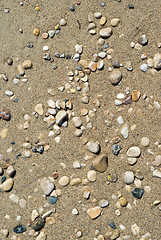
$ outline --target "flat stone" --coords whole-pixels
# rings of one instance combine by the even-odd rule
[[[25,74],[25,71],[22,65],[19,64],[17,68],[18,74],[22,76]]]
[[[5,94],[10,97],[14,95],[14,93],[12,91],[8,90],[7,91],[6,89]]]
[[[101,16],[100,22],[101,27],[102,26],[106,24],[107,20],[107,18],[103,16],[102,18]]]
[[[96,24],[92,22],[93,23],[89,23],[88,28],[88,30],[95,29],[96,28]]]
[[[146,64],[142,64],[140,67],[141,71],[146,72],[148,68],[148,65]]]
[[[75,46],[75,50],[77,53],[82,54],[83,50],[83,49],[82,45],[76,44]]]
[[[157,166],[157,167],[161,165],[161,155],[157,155],[155,158],[155,159],[152,163],[153,166]]]
[[[59,185],[63,186],[64,187],[68,185],[70,181],[68,177],[66,176],[64,176],[60,178],[59,181]]]
[[[92,72],[95,72],[97,69],[97,63],[92,61],[91,63],[90,61],[90,65],[89,63],[88,67]]]
[[[47,32],[49,33],[48,34],[50,38],[53,38],[55,35],[55,30],[51,30]]]
[[[137,158],[132,158],[128,157],[128,161],[127,159],[129,165],[133,165],[137,162]]]
[[[45,195],[48,195],[54,190],[55,186],[48,178],[44,177],[45,178],[42,178],[40,182],[40,186],[42,190]]]
[[[32,62],[30,60],[26,60],[22,63],[22,67],[25,69],[30,69],[32,66]]]
[[[91,208],[87,210],[87,214],[89,215],[91,219],[96,219],[99,215],[100,217],[101,211],[100,207],[96,206],[98,207]]]
[[[109,80],[113,85],[117,85],[121,80],[122,76],[121,71],[117,69],[114,69],[110,74],[108,78]]]
[[[3,129],[0,133],[0,137],[4,139],[5,138],[8,136],[8,129]]]
[[[153,172],[153,177],[156,177],[161,178],[161,171],[155,170]]]
[[[11,177],[15,175],[16,171],[13,167],[14,166],[9,166],[6,171],[6,174]]]
[[[13,230],[15,233],[19,234],[25,232],[27,230],[25,226],[23,225],[17,225]]]
[[[115,27],[120,23],[120,19],[118,18],[113,18],[111,21],[111,26]]]
[[[126,171],[124,174],[124,180],[126,184],[130,184],[134,182],[134,173],[131,171]]]
[[[147,137],[143,137],[141,140],[141,145],[146,147],[149,146],[149,142],[150,142],[148,138]]]
[[[121,127],[120,132],[125,139],[129,138],[128,137],[128,126],[129,125],[125,124]]]
[[[135,146],[131,147],[130,147],[127,152],[127,156],[130,157],[139,157],[141,153],[141,151],[139,147]]]
[[[108,206],[109,204],[108,200],[104,199],[101,199],[99,203],[99,206],[102,208],[104,208]]]
[[[37,28],[36,27],[33,31],[33,34],[36,36],[38,36],[40,32],[41,31]]]
[[[97,62],[97,68],[98,70],[102,70],[104,67],[104,62],[105,61],[101,60]]]
[[[95,35],[96,34],[96,30],[95,29],[91,29],[90,31],[89,29],[89,33],[92,35]]]
[[[138,224],[133,224],[131,227],[132,232],[134,236],[138,235],[140,231],[140,228],[136,225]]]
[[[119,200],[121,206],[125,207],[127,205],[127,201],[125,197],[121,197]]]
[[[140,51],[142,50],[142,45],[138,43],[136,43],[137,44],[133,47],[137,50]]]
[[[92,182],[96,181],[97,175],[96,176],[96,171],[92,170],[90,170],[87,174],[87,176],[88,180]]]
[[[94,12],[94,17],[98,19],[99,19],[103,16],[102,15],[100,12],[96,12],[95,14]]]
[[[71,178],[70,185],[73,186],[80,184],[82,182],[81,178],[73,178],[72,180]]]
[[[35,106],[35,110],[39,115],[43,115],[43,109],[42,104],[38,104]]]
[[[73,116],[72,121],[75,127],[79,128],[80,126],[81,128],[82,122],[80,117],[74,117]]]
[[[105,52],[102,52],[98,53],[98,56],[102,59],[104,59],[107,55],[107,53]]]
[[[3,182],[2,185],[2,190],[5,191],[10,191],[12,189],[14,182],[12,178],[9,178]]]
[[[144,193],[144,189],[136,188],[132,190],[132,194],[135,198],[140,199],[141,199]]]
[[[9,199],[15,203],[18,203],[19,201],[19,197],[14,194],[11,194],[9,198]]]
[[[31,220],[33,221],[39,216],[39,212],[38,214],[37,210],[34,209],[31,214]]]
[[[73,56],[73,60],[77,62],[80,60],[80,55],[81,54],[77,53]]]
[[[137,101],[138,101],[141,95],[140,91],[138,90],[134,90],[132,94],[132,100],[136,102]]]
[[[96,170],[99,172],[105,172],[107,170],[108,164],[108,159],[106,155],[104,154],[98,156],[92,161],[92,165],[95,169]]]
[[[59,22],[60,26],[65,26],[67,23],[68,22],[64,19],[61,19]]]
[[[102,38],[109,38],[112,34],[112,29],[110,27],[106,27],[108,28],[101,29],[99,33]]]
[[[161,68],[161,54],[160,53],[156,53],[158,54],[155,54],[154,59],[154,68],[158,70],[160,70]]]
[[[36,238],[36,240],[46,240],[47,238],[47,236],[43,231],[41,232],[40,233]]]
[[[96,154],[97,153],[100,151],[100,147],[99,143],[95,142],[92,142],[90,140],[87,144],[87,149],[91,152]]]
[[[67,116],[68,116],[66,111],[62,110],[58,112],[56,116],[56,124],[59,126],[61,126],[63,122],[67,120]]]

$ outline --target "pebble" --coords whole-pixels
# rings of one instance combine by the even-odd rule
[[[142,45],[138,43],[136,43],[134,47],[136,50],[141,51],[142,49]]]
[[[80,55],[81,54],[77,53],[73,56],[73,60],[77,62],[80,60]]]
[[[97,62],[97,68],[98,70],[102,70],[104,67],[104,62],[105,61],[101,60]]]
[[[19,83],[19,79],[15,78],[13,80],[14,85],[17,85]]]
[[[122,101],[121,101],[117,99],[115,99],[114,102],[116,106],[118,106],[122,105]]]
[[[132,94],[132,100],[136,102],[137,101],[138,101],[141,95],[140,91],[136,90],[134,90]]]
[[[133,69],[131,61],[129,61],[125,63],[124,66],[128,71],[133,71]]]
[[[125,197],[121,197],[119,200],[120,203],[122,207],[125,207],[127,205],[127,201]]]
[[[144,193],[144,189],[136,188],[135,187],[132,191],[132,195],[136,198],[139,199],[141,199]]]
[[[121,70],[115,69],[110,73],[108,80],[109,79],[110,82],[114,85],[116,85],[121,81],[122,75],[120,71]]]
[[[49,201],[51,204],[55,204],[56,203],[58,199],[55,197],[51,196],[49,197]]]
[[[120,145],[114,144],[112,146],[112,151],[114,155],[118,155],[120,151],[122,148]]]
[[[120,19],[118,18],[113,18],[111,21],[111,26],[115,27],[120,23]]]
[[[80,231],[77,231],[76,235],[78,239],[79,238],[83,236],[83,235],[82,231],[78,230]]]
[[[130,157],[135,157],[133,158],[138,157],[139,157],[141,153],[141,151],[139,147],[135,146],[131,147],[130,147],[127,152],[127,156]]]
[[[26,70],[26,69],[30,69],[32,66],[32,62],[30,60],[26,60],[22,63],[22,67]]]
[[[120,116],[117,118],[117,122],[120,124],[123,124],[124,123],[123,120],[122,116]]]
[[[114,222],[110,222],[109,225],[112,229],[117,229]]]
[[[19,201],[19,205],[21,208],[25,208],[26,206],[26,200],[24,199],[20,199]]]
[[[96,170],[99,172],[105,172],[107,170],[108,164],[108,159],[106,155],[104,154],[98,156],[92,161],[92,165],[95,169]]]
[[[42,37],[43,39],[47,39],[49,35],[47,34],[49,33],[44,32],[43,34],[42,32]]]
[[[154,55],[154,68],[158,70],[160,70],[161,68],[161,54],[159,53],[158,53]]]
[[[31,214],[31,220],[33,221],[39,216],[39,212],[38,214],[37,210],[34,209]]]
[[[141,145],[146,147],[149,146],[149,142],[150,142],[148,138],[147,137],[143,137],[141,140]]]
[[[40,217],[39,217],[37,218],[36,218],[32,225],[32,227],[35,231],[39,231],[44,227],[45,223],[45,219],[44,219]]]
[[[143,35],[138,39],[138,43],[142,45],[143,45],[143,46],[148,44],[148,39],[146,35],[145,34]]]
[[[17,225],[13,230],[14,232],[18,234],[21,233],[25,232],[27,230],[25,226],[23,225]]]
[[[73,168],[76,169],[80,169],[81,167],[80,163],[77,161],[76,160],[73,164]]]
[[[100,217],[101,211],[100,207],[96,206],[96,207],[88,209],[87,212],[88,216],[89,215],[91,219],[96,219],[99,215]]]
[[[101,29],[99,33],[101,37],[105,38],[109,38],[112,34],[112,29],[110,27],[106,27],[108,28]]]
[[[96,28],[96,24],[92,22],[93,23],[89,23],[88,28],[88,30],[92,30],[92,29]]]
[[[152,163],[153,166],[157,166],[157,167],[161,165],[161,155],[157,155],[155,158],[155,159]]]
[[[75,5],[73,4],[72,3],[69,9],[72,13],[73,12],[75,11]]]
[[[91,152],[97,154],[100,150],[100,144],[98,142],[94,142],[90,141],[87,143],[87,149]]]
[[[6,89],[5,94],[10,97],[14,95],[14,93],[12,91],[8,90],[7,91]]]
[[[137,158],[132,158],[128,157],[128,161],[127,159],[129,165],[133,165],[137,162]]]
[[[77,209],[75,207],[72,211],[73,216],[74,215],[78,215],[79,213]]]
[[[6,173],[9,177],[13,177],[15,175],[16,171],[13,167],[14,166],[9,166],[6,171]]]
[[[138,235],[140,231],[140,229],[136,223],[132,225],[131,228],[132,232],[134,236]]]
[[[148,68],[148,65],[146,64],[142,64],[140,67],[140,69],[144,72],[146,72]]]
[[[75,50],[77,53],[82,54],[83,50],[83,49],[82,45],[76,44],[75,46]]]
[[[99,203],[99,206],[102,208],[104,208],[108,206],[109,204],[108,200],[104,199],[101,199]]]
[[[102,15],[100,12],[96,12],[95,14],[94,12],[94,17],[98,19],[99,19],[103,16]]]
[[[40,182],[40,186],[42,190],[45,195],[48,195],[54,190],[55,186],[48,178],[44,177],[45,178],[42,178]]]
[[[8,178],[7,180],[2,183],[2,190],[6,191],[10,191],[12,189],[14,182],[12,178]]]
[[[47,236],[43,231],[41,232],[40,233],[36,238],[36,240],[46,240],[47,238]]]
[[[67,23],[68,22],[64,19],[61,19],[59,22],[60,26],[65,26]]]
[[[43,115],[43,109],[42,104],[38,104],[35,106],[35,110],[39,115]]]
[[[93,72],[95,72],[97,69],[97,63],[92,61],[88,66],[89,69]]]
[[[58,112],[56,116],[56,124],[59,126],[61,126],[63,123],[64,122],[67,120],[67,116],[68,116],[66,111],[62,110]]]
[[[82,124],[81,118],[79,117],[74,117],[73,116],[72,121],[75,127],[80,128]]]
[[[101,27],[102,26],[106,24],[107,20],[107,18],[105,17],[101,17],[100,22]]]
[[[48,34],[50,38],[53,38],[55,35],[55,30],[51,30],[47,32],[49,33]]]
[[[129,138],[128,137],[128,126],[129,125],[125,124],[121,127],[120,132],[125,139]]]
[[[33,33],[36,37],[37,36],[40,34],[40,30],[37,28],[36,27],[33,31]]]
[[[72,180],[71,178],[70,185],[73,186],[80,184],[82,182],[81,178],[73,178]]]
[[[124,174],[124,180],[126,184],[130,184],[134,182],[134,173],[131,171],[126,171]]]
[[[7,110],[2,108],[1,110],[0,108],[0,118],[2,118],[4,120],[9,121],[11,118],[11,113]]]
[[[161,172],[157,170],[154,170],[153,173],[153,177],[156,177],[161,178]]]
[[[104,59],[107,55],[107,53],[105,52],[102,52],[98,53],[98,56],[102,59]]]
[[[14,194],[11,194],[9,198],[10,200],[16,203],[20,202],[19,201],[19,197]]]
[[[96,181],[97,177],[96,172],[97,171],[91,170],[87,173],[87,179],[92,182]]]
[[[60,178],[59,181],[59,185],[63,186],[64,187],[68,185],[70,181],[68,177],[66,176],[64,176]]]

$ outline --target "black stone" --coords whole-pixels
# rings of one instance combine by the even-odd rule
[[[51,58],[49,53],[46,53],[44,56],[44,60],[50,60]]]
[[[82,71],[82,67],[81,66],[77,66],[77,70],[80,71]]]
[[[1,179],[1,185],[4,181],[5,183],[6,178],[4,175]]]
[[[114,144],[112,146],[112,151],[114,155],[118,155],[120,151],[122,148],[120,145]]]
[[[135,188],[132,190],[132,194],[135,198],[140,199],[141,199],[144,193],[144,190],[139,188]]]
[[[69,54],[67,54],[66,57],[66,59],[71,59],[71,55]]]
[[[45,220],[43,218],[39,217],[36,219],[35,220],[33,223],[32,227],[35,231],[39,231],[43,228],[45,224]]]
[[[14,232],[20,234],[18,233],[22,233],[26,231],[27,230],[25,226],[23,225],[17,225],[13,230]]]
[[[134,9],[134,5],[133,4],[129,4],[129,9]]]
[[[29,48],[33,48],[34,47],[33,43],[27,43],[27,47]]]
[[[32,150],[33,152],[42,154],[44,151],[44,146],[35,146]]]
[[[69,9],[70,11],[74,12],[75,10],[75,6],[76,5],[72,4]]]
[[[114,229],[117,229],[114,222],[110,222],[112,223],[109,223],[109,226]]]

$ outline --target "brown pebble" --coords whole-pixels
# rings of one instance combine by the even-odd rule
[[[13,63],[13,59],[12,58],[8,58],[7,61],[7,63],[10,67]]]
[[[59,177],[58,172],[54,172],[52,176],[55,180],[56,179]]]
[[[43,39],[47,39],[49,35],[47,34],[49,33],[43,33],[42,36]]]
[[[36,28],[33,30],[33,34],[37,36],[39,35],[40,31],[38,28]]]
[[[136,90],[134,90],[132,94],[132,100],[136,102],[137,101],[139,100],[141,94],[140,91]]]
[[[121,206],[125,207],[127,205],[127,201],[125,197],[121,197],[119,200],[119,201],[121,205]]]
[[[0,118],[2,118],[4,120],[9,121],[11,119],[11,115],[9,111],[4,109],[0,109]]]

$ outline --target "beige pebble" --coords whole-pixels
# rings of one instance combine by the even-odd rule
[[[10,191],[14,183],[13,179],[11,178],[9,178],[3,182],[2,185],[2,190],[5,191]]]
[[[115,27],[120,23],[120,19],[118,18],[113,18],[111,21],[111,26]]]
[[[36,36],[38,36],[40,32],[41,31],[37,28],[36,27],[33,31],[33,34]]]
[[[141,140],[141,145],[146,147],[149,146],[149,142],[150,142],[148,138],[147,137],[143,137]]]
[[[25,71],[23,67],[21,67],[23,66],[19,64],[17,67],[18,74],[22,76],[25,74]]]
[[[88,113],[88,109],[84,108],[82,109],[81,110],[81,114],[82,116],[86,116]]]
[[[32,66],[32,62],[30,60],[26,60],[22,63],[22,67],[25,69],[30,69]]]
[[[56,223],[56,220],[52,217],[48,217],[46,218],[46,222],[48,225],[52,225]]]
[[[97,63],[95,62],[91,62],[88,66],[89,69],[93,72],[95,72],[97,69]]]
[[[8,134],[8,129],[3,129],[0,133],[0,137],[2,138],[6,138]]]
[[[88,180],[92,182],[96,181],[97,176],[96,175],[96,171],[92,170],[90,170],[87,174],[87,176]]]
[[[100,207],[93,207],[95,208],[91,208],[87,210],[87,214],[91,217],[90,218],[94,219],[98,217],[101,213],[101,211]]]
[[[82,182],[81,178],[73,178],[72,180],[71,178],[70,185],[73,186],[80,184]]]
[[[105,25],[106,21],[107,23],[107,18],[103,16],[102,18],[101,16],[100,23],[101,26]]]
[[[35,110],[39,115],[43,115],[43,109],[42,104],[38,104],[35,106]]]
[[[119,200],[119,201],[121,205],[121,206],[125,207],[127,205],[127,201],[125,197],[121,197]]]
[[[47,39],[49,35],[47,34],[49,33],[43,33],[42,36],[43,39]]]
[[[59,185],[63,186],[64,187],[68,185],[70,180],[69,179],[67,176],[64,176],[60,178],[59,181]]]
[[[104,154],[97,156],[92,162],[93,167],[98,171],[101,172],[105,172],[107,170],[108,164],[108,159],[106,155]]]

